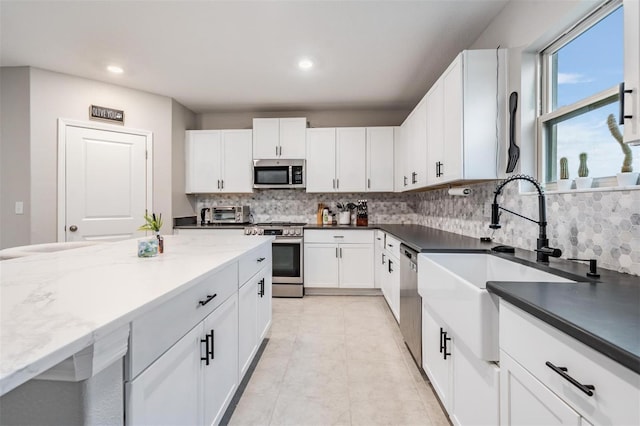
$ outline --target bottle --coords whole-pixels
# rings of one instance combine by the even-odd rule
[[[164,249],[164,240],[163,236],[158,233],[157,232],[158,248],[158,253],[161,254],[163,253]]]
[[[329,211],[328,207],[323,209],[322,224],[325,225],[329,224]]]

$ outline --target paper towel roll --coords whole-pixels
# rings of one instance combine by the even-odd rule
[[[458,196],[468,196],[472,193],[470,188],[462,187],[458,187],[456,188],[449,188],[448,193],[449,195]]]

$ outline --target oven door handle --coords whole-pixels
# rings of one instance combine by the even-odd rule
[[[271,242],[274,244],[302,244],[303,242],[303,238],[277,238]]]

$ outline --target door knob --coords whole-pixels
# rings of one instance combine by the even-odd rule
[[[76,232],[77,230],[78,229],[76,225],[71,225],[69,228],[70,231],[72,232]]]

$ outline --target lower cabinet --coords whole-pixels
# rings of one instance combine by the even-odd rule
[[[304,255],[304,277],[305,287],[312,288],[374,288],[374,255],[373,230],[347,230],[343,231],[331,230],[310,230],[305,232]]]
[[[501,350],[500,356],[502,396],[501,394],[502,414],[501,422],[506,425],[512,425],[535,424],[551,426],[556,425],[590,425],[581,416],[509,356]]]
[[[399,259],[387,250],[384,250],[380,255],[380,259],[377,259],[377,266],[379,269],[379,273],[381,276],[381,288],[383,295],[393,314],[397,321],[400,321],[400,280]]]
[[[217,424],[236,389],[238,383],[237,354],[238,337],[237,328],[238,302],[237,295],[233,295],[217,308],[203,321],[198,324],[144,371],[128,384],[128,405],[126,421],[130,425],[179,425]]]
[[[427,304],[423,302],[422,317],[422,325],[423,339],[422,343],[423,359],[423,368],[453,423],[459,425],[499,425],[500,371],[497,365],[479,359],[461,342],[448,331],[445,321],[439,318],[428,308]]]

